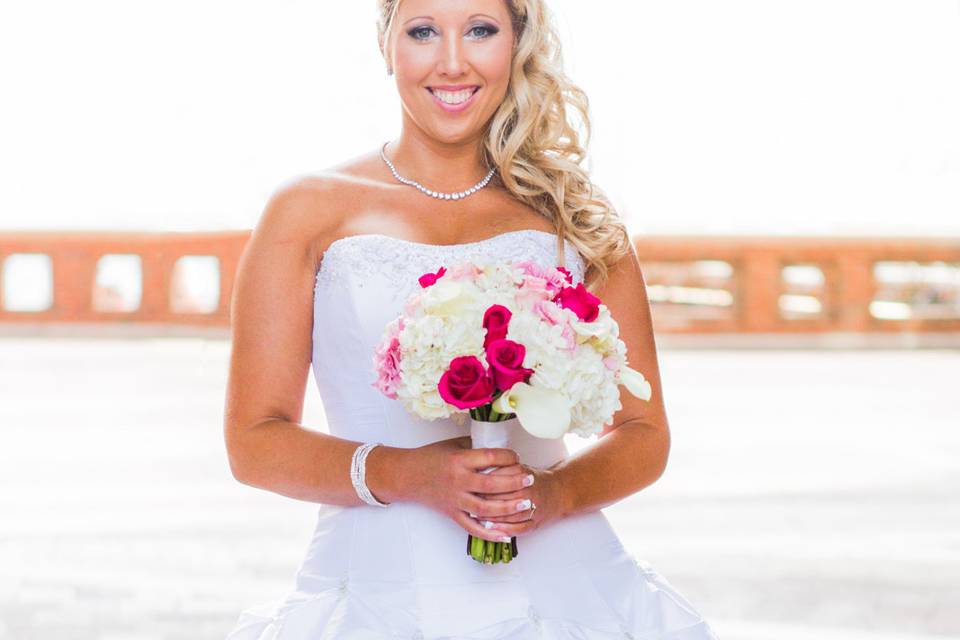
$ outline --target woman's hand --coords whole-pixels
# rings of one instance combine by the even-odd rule
[[[530,507],[518,512],[515,505],[527,497],[537,504],[537,515],[535,520],[540,521],[541,510],[549,511],[550,507],[539,502],[547,496],[535,483],[532,487],[523,487],[524,477],[532,472],[538,481],[544,472],[533,470],[527,471],[519,462],[519,456],[514,450],[503,448],[472,448],[470,435],[435,442],[409,450],[401,471],[408,488],[406,492],[412,499],[448,516],[475,537],[497,542],[529,529],[529,525],[515,523],[530,517]],[[487,475],[479,471],[490,466],[500,467]],[[486,528],[479,520],[489,520],[494,525]],[[476,514],[480,518],[476,519],[469,514]]]
[[[553,471],[532,467],[522,464],[516,464],[496,469],[488,475],[518,475],[522,478],[533,475],[533,484],[518,490],[499,493],[482,493],[477,495],[493,503],[502,503],[514,509],[511,513],[500,515],[503,511],[489,512],[472,512],[482,524],[486,521],[490,522],[494,529],[505,532],[510,536],[521,536],[563,517],[563,504],[560,485]],[[530,500],[529,506],[520,503],[525,500]],[[516,510],[518,506],[523,508]]]

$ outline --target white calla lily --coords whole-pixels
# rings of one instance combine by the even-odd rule
[[[569,430],[571,417],[568,399],[559,391],[538,387],[522,382],[517,382],[509,389],[503,392],[493,403],[493,409],[502,414],[515,413],[522,427],[535,437],[551,439],[561,437]]]
[[[620,381],[628,390],[633,395],[644,400],[649,400],[652,395],[651,385],[640,372],[633,369],[628,366],[623,366],[620,372]]]
[[[514,408],[509,404],[510,396],[509,397],[510,390],[502,392],[492,404],[492,408],[497,412],[501,414],[508,414],[514,412]]]

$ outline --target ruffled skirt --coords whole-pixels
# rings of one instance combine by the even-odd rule
[[[508,564],[483,565],[466,555],[466,532],[446,517],[413,503],[397,503],[387,508],[321,505],[317,526],[307,554],[296,576],[296,587],[283,601],[260,604],[242,611],[227,640],[381,640],[402,638],[416,640],[595,640],[608,639],[661,640],[718,640],[709,625],[691,603],[648,564],[625,550],[601,511],[578,514],[517,538],[519,554]]]

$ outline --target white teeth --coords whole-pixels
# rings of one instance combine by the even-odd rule
[[[473,95],[475,89],[465,89],[460,91],[454,92],[445,91],[437,89],[431,89],[432,93],[445,103],[454,105],[463,103]]]

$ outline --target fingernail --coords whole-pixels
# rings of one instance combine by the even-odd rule
[[[511,537],[509,536],[502,536],[500,539],[501,542],[503,542],[507,543],[511,542]]]
[[[469,516],[475,519],[478,517],[475,514],[471,513],[469,513]]]
[[[488,529],[489,529],[493,527],[493,523],[490,521],[483,521],[482,523],[485,528]]]
[[[517,511],[522,511],[530,508],[531,504],[531,499],[525,499],[517,503]]]
[[[534,482],[534,478],[533,474],[529,474],[524,478],[523,482],[523,486],[526,487],[531,486]]]

